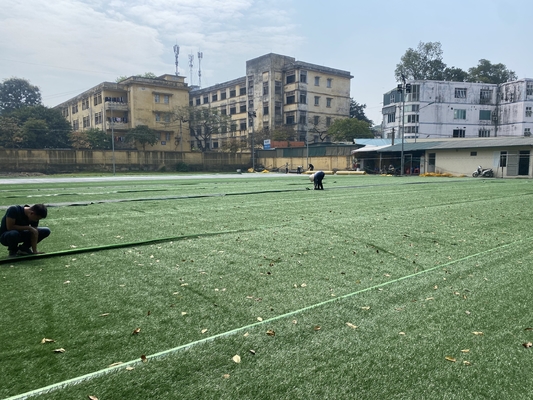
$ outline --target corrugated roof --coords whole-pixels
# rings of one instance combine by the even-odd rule
[[[529,137],[507,137],[503,138],[485,138],[465,139],[434,141],[418,141],[415,143],[410,143],[404,142],[404,151],[422,151],[436,149],[458,149],[481,148],[498,148],[524,146],[533,146],[533,138]],[[402,147],[401,142],[393,145],[376,151],[379,152],[400,152]]]

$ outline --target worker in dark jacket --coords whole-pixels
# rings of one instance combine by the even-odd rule
[[[314,184],[314,189],[317,190],[324,190],[322,182],[324,178],[325,174],[323,171],[318,171],[314,174],[310,175],[310,179]]]

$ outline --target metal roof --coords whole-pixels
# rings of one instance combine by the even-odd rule
[[[492,148],[498,148],[524,146],[533,146],[533,138],[529,137],[506,137],[502,138],[484,138],[462,139],[435,141],[430,141],[404,142],[403,147],[404,151],[416,151],[456,149]],[[378,153],[393,152],[400,152],[402,147],[401,143],[396,143],[395,145],[376,150]]]

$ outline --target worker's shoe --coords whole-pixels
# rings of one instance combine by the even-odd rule
[[[33,251],[29,248],[19,246],[17,253],[17,255],[23,256],[26,255],[32,255],[33,253]]]

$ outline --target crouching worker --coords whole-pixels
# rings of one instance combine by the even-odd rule
[[[314,189],[317,190],[321,190],[325,189],[323,187],[322,180],[324,179],[325,173],[322,171],[317,171],[316,173],[309,176],[309,178],[314,184]]]
[[[47,209],[45,205],[41,204],[36,204],[31,207],[27,205],[23,206],[10,206],[1,221],[0,230],[0,243],[8,247],[9,257],[14,257],[20,255],[43,254],[37,250],[37,244],[50,235],[50,229],[45,227],[38,227],[39,221],[47,217]]]

